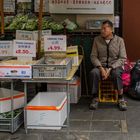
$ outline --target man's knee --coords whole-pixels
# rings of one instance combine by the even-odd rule
[[[113,69],[111,73],[114,78],[116,78],[121,77],[122,71],[122,69],[120,68],[115,68],[117,69]]]
[[[100,72],[98,68],[95,68],[91,70],[90,75],[91,76],[95,76],[100,77]]]

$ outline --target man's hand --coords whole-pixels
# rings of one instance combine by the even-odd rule
[[[105,80],[110,76],[111,68],[109,68],[107,69],[108,68],[104,69],[106,68],[101,67],[99,68],[101,73],[102,79],[103,80]]]
[[[107,77],[106,79],[110,76],[111,68],[108,68],[106,69]]]
[[[106,80],[107,78],[107,74],[106,70],[102,67],[99,67],[101,73],[102,79],[102,80]]]

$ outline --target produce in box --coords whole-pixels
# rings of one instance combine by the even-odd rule
[[[12,111],[4,113],[0,113],[0,119],[5,119],[12,118]],[[24,110],[21,109],[16,109],[18,110],[14,110],[13,113],[14,118]]]

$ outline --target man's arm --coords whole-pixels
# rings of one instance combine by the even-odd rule
[[[98,52],[96,43],[96,39],[95,39],[92,47],[92,51],[90,56],[92,64],[96,67],[101,67],[102,66],[101,63],[98,58]]]
[[[98,51],[96,43],[96,41],[95,39],[92,49],[91,55],[90,58],[91,56],[91,61],[94,66],[99,68],[100,72],[101,72],[102,78],[104,81],[107,77],[107,74],[105,70],[102,66],[101,63],[98,58]]]
[[[125,61],[127,58],[127,56],[125,46],[124,41],[122,38],[120,44],[119,56],[118,60],[113,64],[112,65],[113,70],[114,69],[118,67],[123,66]]]

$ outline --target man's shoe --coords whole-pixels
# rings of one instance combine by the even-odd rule
[[[93,99],[89,107],[90,110],[96,110],[98,107],[99,102],[98,99]]]
[[[127,102],[123,99],[119,99],[118,104],[118,108],[119,106],[120,111],[126,111],[127,109]]]

